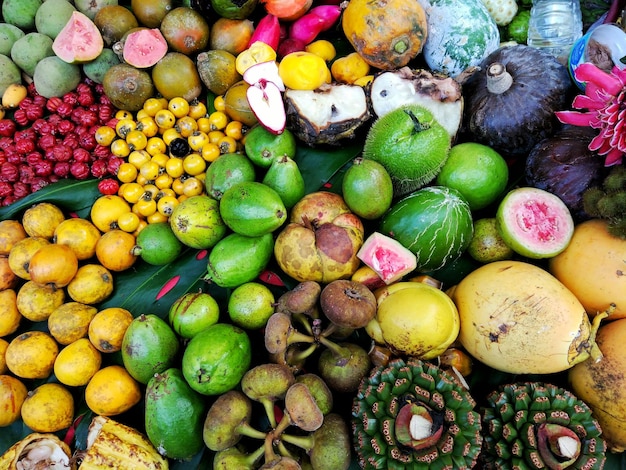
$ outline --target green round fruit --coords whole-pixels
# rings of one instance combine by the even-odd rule
[[[186,339],[190,339],[200,332],[212,325],[216,324],[219,320],[220,311],[219,306],[215,298],[208,293],[202,292],[191,292],[185,294],[177,299],[170,308],[168,314],[168,320],[174,331],[180,336]]]
[[[502,238],[497,228],[496,219],[492,218],[483,218],[474,222],[474,234],[467,249],[467,253],[475,260],[481,263],[487,263],[509,259],[513,257],[515,253],[505,242]]]
[[[92,61],[82,65],[83,71],[88,78],[99,84],[102,84],[106,72],[113,66],[120,63],[120,59],[111,48],[104,48],[97,58]]]
[[[234,325],[226,323],[216,323],[197,334],[190,340],[185,349],[182,359],[182,369],[184,377],[192,388],[199,393],[212,396],[222,394],[236,387],[251,364],[251,344],[247,333],[242,329]]]
[[[55,56],[50,56],[43,59],[36,65],[33,76],[35,87],[39,94],[47,98],[55,97],[59,97],[76,89],[81,79],[81,69],[79,65],[74,64],[70,64]]]
[[[205,185],[207,194],[213,198],[219,200],[227,189],[237,183],[244,181],[255,181],[256,175],[254,165],[246,155],[238,153],[227,153],[221,155],[210,164],[205,173]]]
[[[499,205],[496,213],[497,229],[504,240],[516,253],[529,258],[538,259],[554,257],[567,247],[574,233],[574,224],[570,211],[562,200],[557,196],[547,191],[532,187],[521,187],[509,191]]]
[[[440,269],[460,256],[467,248],[473,235],[473,221],[469,204],[457,190],[441,186],[429,186],[416,191],[395,203],[381,220],[379,231],[384,234],[395,239],[415,254],[417,258],[417,269],[424,271],[430,271]]]
[[[43,58],[55,55],[52,48],[53,40],[45,34],[37,32],[32,32],[25,35],[16,41],[14,46],[11,51],[11,58],[20,69],[30,77],[34,76],[35,67]]]
[[[0,23],[0,54],[10,56],[12,47],[15,42],[26,34],[19,27],[7,23]]]
[[[256,282],[247,282],[234,289],[229,298],[228,303],[228,313],[231,320],[239,327],[251,330],[256,330],[264,327],[270,317],[274,312],[274,306],[275,298],[271,290],[263,284]]]
[[[35,29],[35,18],[37,11],[43,3],[43,0],[4,0],[2,3],[2,16],[5,22],[13,25],[25,31]]]
[[[527,42],[529,20],[530,18],[530,10],[520,10],[515,16],[509,24],[507,25],[506,30],[508,39],[516,42],[520,44],[526,44]]]
[[[508,182],[509,172],[506,160],[497,152],[490,147],[482,144],[471,142],[466,142],[452,146],[448,158],[436,178],[436,184],[458,190],[465,198],[473,211],[485,208],[497,200],[505,190]]]
[[[149,224],[138,233],[136,240],[136,245],[133,249],[133,253],[141,257],[146,263],[154,265],[164,265],[174,261],[180,254],[184,246],[181,241],[177,238],[168,222],[161,222]]]
[[[255,165],[265,169],[269,168],[276,157],[285,155],[293,159],[296,153],[296,140],[294,135],[290,130],[286,129],[280,134],[274,134],[261,125],[258,125],[251,128],[247,133],[245,139],[245,148],[246,154]]]
[[[227,227],[221,217],[219,207],[219,201],[204,195],[200,195],[190,197],[180,202],[175,208],[169,218],[169,222],[173,231],[176,236],[183,244],[192,248],[201,249],[206,249],[211,248],[226,235]]]
[[[393,184],[390,176],[384,166],[375,161],[358,157],[353,161],[353,165],[347,169],[342,181],[342,193],[344,200],[352,212],[364,219],[370,220],[379,218],[390,208],[393,197]]]
[[[363,150],[363,158],[373,160],[383,165],[391,177],[394,187],[394,196],[403,196],[431,182],[437,175],[448,157],[451,144],[451,137],[447,131],[425,107],[418,105],[413,104],[403,106],[388,113],[374,121],[367,135]]]
[[[22,84],[21,72],[20,68],[12,61],[10,57],[4,55],[0,55],[0,96],[2,96],[9,85],[17,83],[18,84]]]
[[[67,0],[45,0],[36,13],[35,20],[36,29],[39,33],[44,34],[55,40],[59,33],[65,26],[68,22],[74,11],[77,11],[74,5]]]

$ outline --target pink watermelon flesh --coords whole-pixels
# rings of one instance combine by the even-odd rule
[[[52,48],[57,57],[68,63],[80,63],[92,61],[99,56],[102,51],[104,46],[103,39],[99,30],[93,21],[84,14],[78,11],[74,11],[67,23],[59,33],[53,42]]]
[[[417,266],[417,259],[415,255],[397,241],[379,232],[373,232],[365,241],[357,254],[359,259],[377,273],[384,282],[388,285],[400,279],[407,274],[415,270]]]
[[[125,62],[137,68],[146,68],[151,67],[164,57],[169,49],[166,40],[158,28],[153,29],[141,29],[128,34],[124,41],[123,54],[123,58]]]
[[[518,188],[511,191],[502,201],[498,209],[496,218],[498,228],[505,242],[517,253],[527,257],[536,259],[552,257],[564,250],[568,245],[574,230],[574,224],[570,211],[560,198],[549,192],[535,188]]]

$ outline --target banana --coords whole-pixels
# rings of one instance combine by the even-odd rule
[[[31,433],[8,449],[0,458],[0,469],[13,470],[28,470],[42,468],[53,470],[64,470],[76,468],[71,458],[71,451],[68,445],[53,434]]]
[[[96,416],[90,425],[88,432],[86,451],[77,452],[76,456],[80,463],[79,470],[99,470],[115,468],[128,468],[152,470],[167,470],[169,466],[167,459],[161,456],[148,438],[135,429],[103,416]]]

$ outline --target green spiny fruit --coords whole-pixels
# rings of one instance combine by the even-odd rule
[[[405,360],[398,358],[390,361],[387,365],[374,368],[368,377],[364,378],[353,401],[352,416],[353,440],[361,468],[366,470],[379,469],[401,469],[414,470],[429,468],[469,469],[475,465],[481,449],[482,440],[480,414],[474,410],[476,404],[466,388],[451,374],[433,364],[413,358]]]
[[[601,435],[601,430],[588,405],[566,390],[553,385],[536,382],[527,382],[504,385],[487,395],[487,404],[482,411],[482,420],[484,440],[480,459],[484,470],[520,468],[533,469],[543,468],[554,469],[573,468],[593,470],[603,468],[607,446]]]

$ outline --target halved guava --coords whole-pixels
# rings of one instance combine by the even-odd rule
[[[104,45],[102,36],[98,28],[86,15],[78,11],[74,11],[66,24],[56,37],[52,45],[53,51],[59,58],[68,63],[80,63],[89,62],[99,56],[103,49]]]
[[[536,259],[549,258],[557,255],[565,249],[573,236],[574,224],[570,211],[562,200],[557,196],[547,191],[531,187],[522,187],[511,190],[503,199],[499,205],[496,215],[497,228],[506,244],[517,253],[526,257]]]
[[[388,285],[400,279],[407,274],[415,270],[417,266],[417,260],[416,255],[394,239],[379,232],[373,232],[364,242],[357,254],[359,259],[377,273],[382,280]]]
[[[165,38],[158,28],[148,29],[150,28],[139,28],[125,36],[123,47],[123,60],[130,65],[139,68],[148,68],[154,65],[165,56],[168,50],[168,45]]]

